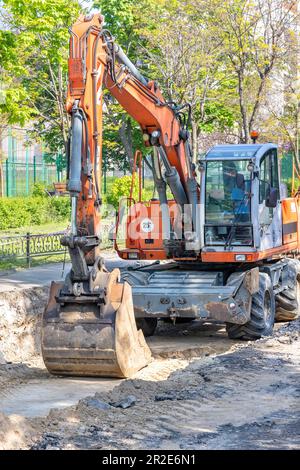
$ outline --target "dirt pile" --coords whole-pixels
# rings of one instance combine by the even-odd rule
[[[4,292],[0,294],[0,363],[11,362],[22,362],[27,361],[32,357],[40,354],[40,338],[41,316],[47,302],[49,289],[45,288],[35,288],[19,291]]]
[[[76,406],[60,411],[53,409],[45,421],[47,429],[36,441],[33,448],[38,449],[52,448],[137,449],[278,449],[300,448],[299,370],[300,360],[300,321],[280,328],[272,339],[269,338],[237,347],[234,351],[209,358],[193,359],[189,361],[170,359],[161,362],[159,370],[159,361],[137,374],[136,379],[124,381],[110,393],[83,399]],[[132,403],[124,409],[115,405],[121,401]]]
[[[29,420],[17,415],[6,416],[0,413],[0,435],[1,449],[4,450],[26,448],[39,430],[36,423],[32,424]]]

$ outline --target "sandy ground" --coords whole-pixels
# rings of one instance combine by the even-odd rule
[[[229,340],[223,326],[195,322],[176,326],[160,322],[156,335],[149,339],[154,361],[130,380],[62,378],[50,376],[44,367],[40,352],[40,317],[48,295],[48,288],[37,287],[24,290],[1,292],[0,300],[0,449],[296,449],[300,449],[300,320],[290,323],[276,325],[274,336],[251,343],[241,343]]]

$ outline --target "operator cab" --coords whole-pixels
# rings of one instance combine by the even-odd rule
[[[204,159],[204,170],[201,177],[201,187],[204,212],[203,221],[204,225],[202,245],[204,251],[251,251],[271,248],[282,244],[281,216],[277,148],[274,144],[254,144],[250,145],[218,145],[209,150]]]

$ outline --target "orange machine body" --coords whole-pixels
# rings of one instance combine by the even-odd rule
[[[129,208],[125,223],[125,248],[120,248],[117,238],[115,245],[118,255],[123,259],[163,260],[167,258],[163,242],[162,217],[161,215],[160,204],[158,200],[152,200],[148,202],[143,202],[133,203]],[[174,225],[178,212],[177,203],[173,200],[169,200],[168,203],[172,225]],[[119,227],[117,227],[117,234],[119,231]]]
[[[164,249],[162,234],[162,214],[160,208],[159,201],[132,203],[129,208],[126,223],[127,228],[126,233],[126,244],[125,248],[121,249],[116,241],[115,247],[119,256],[123,259],[167,260],[168,258]],[[243,250],[235,251],[234,249],[230,251],[202,251],[199,255],[198,260],[207,263],[241,263],[236,257],[244,254],[246,259],[242,262],[254,263],[267,259],[275,259],[288,254],[296,254],[300,253],[300,197],[282,199],[282,245],[277,247],[264,250]],[[168,201],[172,221],[176,220],[176,216],[178,212],[177,206],[174,200]],[[143,223],[150,225],[151,230],[146,227],[143,227]]]

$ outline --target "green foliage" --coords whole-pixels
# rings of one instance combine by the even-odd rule
[[[50,1],[34,0],[3,0],[2,5],[5,21],[5,30],[0,32],[0,58],[2,80],[5,86],[5,99],[0,105],[0,116],[5,114],[8,124],[19,124],[23,125],[29,121],[33,123],[32,138],[36,141],[42,139],[47,143],[50,150],[55,152],[65,146],[68,128],[68,120],[64,105],[67,77],[67,66],[69,35],[68,29],[78,16],[81,8],[78,0],[54,0]]]
[[[132,180],[131,176],[124,176],[120,178],[116,178],[113,183],[107,196],[107,203],[113,205],[116,210],[119,206],[119,202],[122,197],[129,197],[131,188]],[[147,201],[151,199],[153,195],[153,191],[152,182],[146,182],[148,183],[142,191],[142,200]],[[134,186],[133,191],[133,199],[138,202],[138,178],[135,178]]]
[[[123,197],[129,197],[130,193],[130,190],[132,182],[132,178],[129,176],[124,176],[116,179],[112,185],[110,192],[107,196],[107,202],[112,205],[117,209],[119,204],[120,199]],[[137,188],[136,185],[135,184],[134,191],[134,198],[137,194],[136,192]]]
[[[166,100],[174,100],[179,103],[188,102],[192,104],[193,144],[193,158],[197,155],[197,143],[203,135],[216,132],[231,134],[248,140],[249,128],[260,127],[267,141],[269,128],[280,132],[284,139],[295,143],[295,119],[297,103],[289,109],[287,104],[283,115],[271,116],[273,121],[261,118],[259,111],[270,90],[272,72],[279,70],[291,77],[291,84],[294,88],[296,64],[290,54],[295,45],[292,6],[296,0],[256,0],[168,0],[95,0],[92,6],[99,9],[105,18],[105,27],[111,31],[116,40],[144,75],[159,82]],[[50,152],[64,151],[68,133],[69,123],[64,104],[67,79],[67,64],[69,35],[68,28],[77,18],[84,2],[76,0],[1,0],[4,26],[0,32],[0,118],[10,124],[31,122],[33,127],[32,139],[44,139]],[[118,104],[108,103],[109,114],[104,116],[103,161],[105,169],[132,169],[134,149],[144,149],[139,126],[124,111]],[[285,75],[283,94],[286,102],[287,80]],[[60,164],[65,165],[64,155]]]
[[[38,182],[33,185],[31,193],[32,193],[32,196],[37,197],[47,197],[47,194],[45,190],[46,189],[44,184],[39,182]]]
[[[188,0],[184,1],[176,0],[142,0],[136,4],[135,12],[139,19],[137,29],[144,42],[139,54],[143,54],[143,60],[148,62],[152,76],[159,80],[165,98],[181,104],[187,102],[192,105],[193,149],[193,159],[197,158],[197,140],[201,133],[211,133],[215,131],[227,131],[233,128],[235,117],[234,108],[228,102],[228,97],[232,96],[236,83],[228,72],[225,58],[223,54],[220,25],[213,22],[211,12],[220,7],[220,3],[215,0]]]
[[[70,210],[70,203],[69,198],[47,198],[39,196],[31,196],[33,197],[23,198],[18,197],[14,198],[0,198],[0,230],[4,230],[8,229],[17,228],[27,225],[39,225],[49,222],[65,220],[69,216]]]
[[[105,20],[105,25],[112,33],[116,38],[117,41],[127,52],[136,46],[137,38],[134,29],[137,20],[134,9],[137,0],[96,0],[94,3],[94,7],[99,9],[104,16]]]
[[[69,197],[53,197],[47,200],[50,206],[50,211],[53,215],[54,219],[58,221],[65,220],[70,217],[70,201]]]
[[[287,187],[288,195],[290,198],[292,195],[292,178],[287,179],[289,180],[284,181]],[[300,179],[297,179],[296,177],[294,184],[294,189],[297,191],[300,186]]]

